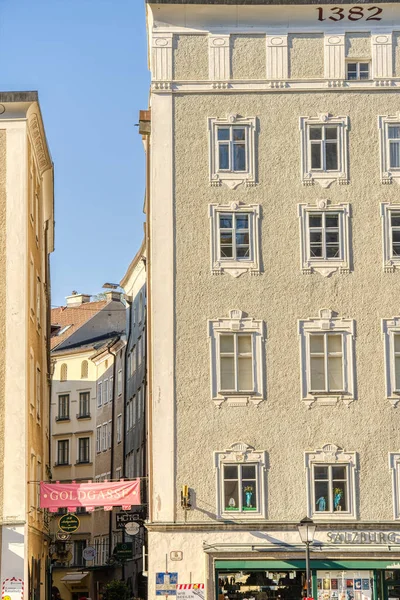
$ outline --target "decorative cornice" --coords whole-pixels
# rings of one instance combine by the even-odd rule
[[[35,112],[28,116],[28,128],[32,141],[34,150],[36,157],[39,171],[41,175],[47,170],[51,168],[52,164],[48,150],[46,139],[41,119]]]

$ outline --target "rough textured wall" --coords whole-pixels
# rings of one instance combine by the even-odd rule
[[[231,73],[233,79],[266,79],[266,45],[265,36],[259,35],[231,35]]]
[[[6,130],[0,130],[0,280],[4,283],[6,278]],[[0,456],[4,456],[4,445],[5,441],[4,420],[5,382],[5,360],[0,361]],[[0,334],[1,344],[3,348],[5,347],[6,325],[5,326],[6,316],[6,290],[4,284],[0,287]],[[3,517],[3,491],[4,485],[3,476],[4,472],[3,467],[3,461],[1,461],[0,468],[0,516]]]
[[[393,39],[393,55],[394,75],[396,77],[400,77],[400,32],[395,32],[394,31],[392,41]]]
[[[322,78],[324,75],[324,59],[323,34],[293,34],[289,36],[289,74],[292,79],[317,78]],[[311,56],[314,60],[309,60]]]
[[[173,76],[175,80],[208,80],[208,37],[204,35],[176,35],[174,38],[173,59],[174,65],[174,72]]]
[[[176,325],[176,367],[177,435],[176,448],[177,490],[185,483],[196,491],[196,508],[186,514],[189,521],[214,519],[216,503],[213,451],[226,449],[235,442],[242,441],[268,453],[267,488],[267,518],[271,520],[298,520],[306,513],[306,491],[304,469],[304,453],[331,441],[349,451],[357,451],[359,460],[357,511],[363,520],[393,520],[391,473],[388,468],[388,453],[399,449],[399,412],[394,410],[385,396],[384,361],[380,319],[399,315],[398,293],[400,273],[383,274],[380,203],[386,201],[399,202],[398,186],[380,184],[377,114],[398,112],[398,95],[369,90],[365,93],[255,94],[222,94],[175,96],[175,137]],[[356,320],[356,348],[357,400],[347,408],[343,406],[306,408],[300,398],[300,369],[298,320],[318,316],[318,310],[325,306]],[[266,323],[265,362],[267,400],[259,406],[215,408],[210,396],[210,352],[206,319],[226,316],[231,308],[238,308]],[[320,198],[351,203],[352,253],[355,270],[349,275],[302,275],[300,268],[298,202],[314,203]],[[264,271],[260,277],[212,276],[210,270],[210,228],[207,205],[212,202],[226,204],[234,202],[262,204],[261,248]],[[251,188],[210,188],[208,177],[207,116],[228,114],[257,115],[259,119],[258,149],[259,186]],[[317,115],[325,111],[350,116],[349,150],[351,180],[349,186],[303,187],[300,180],[300,150],[299,115]],[[187,136],[188,127],[197,133],[193,136]],[[181,509],[177,508],[178,519],[184,519]]]
[[[346,39],[345,48],[347,58],[364,59],[371,59],[372,52],[371,49],[371,41],[370,34],[364,33],[346,33]]]

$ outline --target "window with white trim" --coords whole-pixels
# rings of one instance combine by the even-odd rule
[[[225,118],[208,118],[208,124],[210,139],[210,181],[212,186],[219,186],[222,182],[233,190],[242,183],[248,186],[255,185],[255,151],[256,117],[242,117],[238,115],[229,115]]]
[[[122,370],[119,370],[117,376],[117,394],[119,397],[122,393]]]
[[[389,273],[394,271],[400,268],[400,204],[385,203],[381,203],[382,234],[383,240],[383,264],[384,272]]]
[[[113,401],[114,393],[114,385],[113,376],[110,377],[109,394],[109,401],[111,402]]]
[[[304,274],[310,274],[315,271],[324,276],[328,276],[337,271],[341,273],[349,273],[350,267],[349,229],[350,211],[350,204],[331,205],[328,200],[319,200],[315,205],[299,204],[301,247],[301,269]]]
[[[101,452],[102,446],[101,448],[102,434],[102,427],[101,425],[96,427],[96,452],[99,453]]]
[[[102,382],[98,382],[97,387],[97,408],[99,408],[101,407],[103,403],[102,394]]]
[[[241,203],[233,203],[229,205],[210,204],[209,210],[211,233],[211,269],[213,274],[219,274],[225,271],[236,278],[247,271],[253,274],[260,274],[260,256],[259,233],[260,205],[245,205]]]
[[[107,446],[108,430],[108,423],[104,423],[102,426],[102,450],[105,451],[107,450]]]
[[[348,61],[346,67],[347,65],[347,80],[351,81],[354,80],[370,80],[370,62],[366,61]]]
[[[103,404],[107,404],[109,400],[109,391],[108,387],[109,385],[109,381],[108,379],[104,379],[103,382],[104,389],[103,390]]]
[[[246,317],[241,310],[230,310],[229,317],[209,321],[209,335],[211,339],[211,362],[212,396],[216,405],[220,406],[225,402],[229,405],[246,405],[250,402],[257,404],[263,400],[264,394],[263,345],[264,339],[263,335],[264,327],[262,321]]]
[[[329,309],[321,309],[318,318],[298,322],[301,341],[301,364],[302,398],[309,408],[315,402],[328,405],[335,404],[341,399],[347,405],[355,399],[354,348],[354,338],[355,326],[353,320],[340,318]]]
[[[378,116],[378,122],[380,137],[380,149],[381,177],[382,183],[386,184],[395,181],[400,182],[400,113],[392,116]]]
[[[393,505],[393,509],[394,519],[400,519],[400,452],[390,452],[389,455],[389,467],[391,471],[392,475],[392,483]]]
[[[320,449],[305,453],[305,461],[307,481],[307,514],[310,518],[319,519],[331,519],[334,515],[339,519],[356,519],[355,482],[355,474],[357,469],[356,452],[346,452],[341,448],[333,444],[326,444]]]
[[[57,443],[57,466],[60,466],[69,465],[69,440],[67,439],[65,440],[58,440]]]
[[[385,363],[385,377],[386,397],[395,408],[400,400],[400,317],[393,317],[392,319],[382,319],[382,329],[384,341]]]
[[[122,414],[118,414],[120,415],[117,415],[117,426],[116,431],[117,443],[121,443],[122,439]]]
[[[317,117],[300,117],[302,179],[304,185],[311,185],[315,182],[319,183],[323,188],[328,188],[335,180],[344,185],[348,183],[347,137],[349,121],[347,117],[335,117],[329,114],[322,114]]]
[[[107,441],[108,449],[110,449],[112,445],[112,423],[111,419],[108,423],[107,436]]]
[[[217,482],[217,518],[240,519],[265,517],[265,475],[266,457],[264,451],[258,452],[254,448],[243,443],[235,443],[226,451],[214,453]]]

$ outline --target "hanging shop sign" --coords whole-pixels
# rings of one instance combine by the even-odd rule
[[[156,595],[176,595],[176,591],[178,582],[178,573],[171,573],[157,572],[156,575]]]
[[[116,514],[116,528],[122,530],[124,529],[126,524],[141,520],[141,514],[137,512],[132,512],[128,513],[120,513]]]
[[[95,560],[97,552],[95,548],[91,546],[86,546],[88,547],[84,548],[82,555],[83,555],[84,560],[88,561],[92,561]]]
[[[40,506],[54,512],[61,508],[67,508],[71,512],[78,507],[84,507],[88,510],[92,510],[96,507],[103,507],[110,510],[115,506],[121,506],[125,510],[130,510],[131,506],[136,506],[141,504],[140,499],[140,479],[130,481],[87,483],[72,483],[68,484],[58,483],[52,484],[44,482],[40,482]]]
[[[118,543],[116,544],[115,553],[118,559],[123,560],[131,559],[133,554],[133,546],[132,542],[129,542],[125,543]]]
[[[64,532],[69,534],[75,532],[79,529],[80,523],[79,519],[76,515],[72,514],[67,514],[62,516],[59,520],[59,529]]]
[[[400,545],[400,532],[390,531],[328,531],[327,534],[327,541],[336,544],[367,544],[381,544],[390,545],[396,544]]]
[[[176,592],[177,600],[204,600],[204,587],[205,587],[203,583],[199,584],[178,584],[176,587]]]

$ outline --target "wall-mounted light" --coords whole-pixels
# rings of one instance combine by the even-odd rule
[[[190,491],[188,486],[183,484],[181,492],[181,506],[184,510],[188,510],[191,508],[190,495]]]

